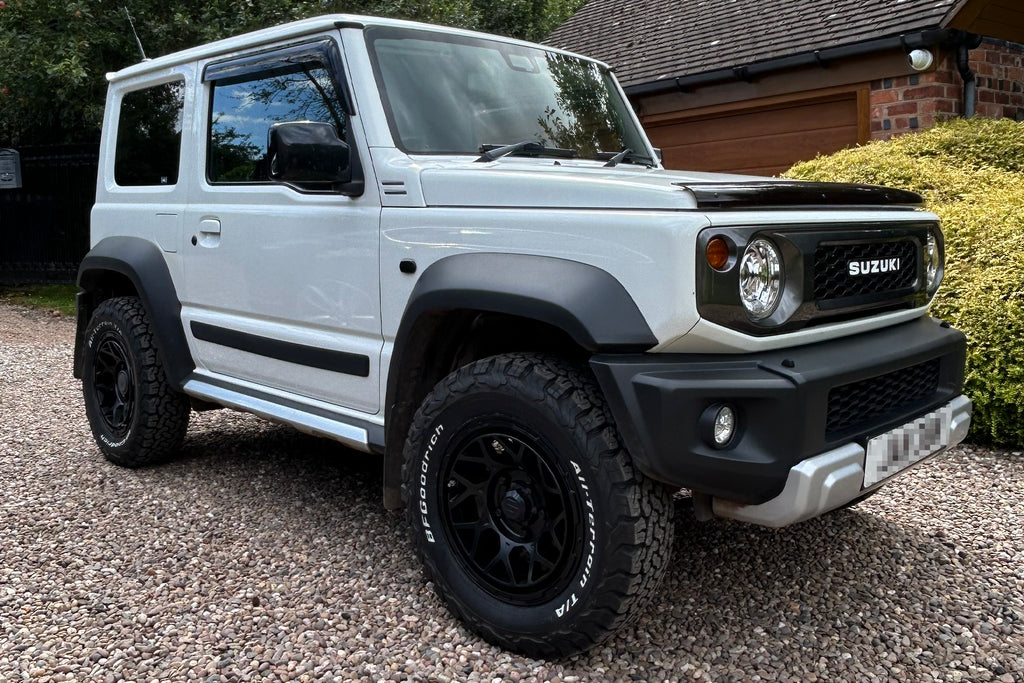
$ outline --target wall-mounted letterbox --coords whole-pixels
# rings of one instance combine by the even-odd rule
[[[22,181],[20,159],[20,154],[16,150],[10,149],[0,149],[0,190],[5,189],[16,189],[22,187]]]

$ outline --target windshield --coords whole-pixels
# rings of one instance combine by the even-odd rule
[[[618,152],[629,147],[641,156],[650,153],[610,75],[595,63],[536,48],[420,30],[374,27],[367,32],[374,68],[396,144],[407,153],[432,154],[476,154],[488,148],[535,140],[542,147],[574,150],[582,158],[598,158],[599,152]]]

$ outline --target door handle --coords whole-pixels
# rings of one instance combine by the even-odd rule
[[[221,232],[221,222],[217,219],[203,219],[200,223],[199,228],[199,232],[204,235],[219,235]]]
[[[219,219],[211,218],[200,220],[198,231],[198,235],[194,235],[191,241],[194,246],[200,244],[205,247],[218,247],[221,234],[221,223]]]

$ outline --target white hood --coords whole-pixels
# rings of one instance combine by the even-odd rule
[[[697,207],[694,195],[677,184],[691,182],[705,183],[709,182],[764,181],[769,179],[730,175],[675,172],[622,165],[612,168],[580,166],[544,161],[540,163],[503,159],[488,163],[463,163],[421,170],[420,179],[425,204],[429,206],[464,207],[631,209],[658,210],[689,210]]]

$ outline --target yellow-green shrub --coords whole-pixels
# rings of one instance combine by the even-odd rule
[[[966,332],[968,339],[966,391],[975,404],[970,440],[1013,446],[1024,444],[1024,123],[1005,120],[953,120],[921,133],[869,144],[796,165],[784,175],[798,179],[881,184],[920,192],[925,198],[927,207],[942,219],[946,245],[946,276],[932,307],[932,313]]]

